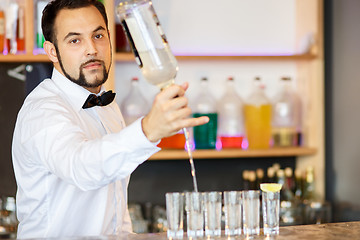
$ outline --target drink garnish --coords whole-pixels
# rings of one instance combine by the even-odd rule
[[[277,192],[281,190],[282,186],[282,184],[274,183],[263,183],[261,184],[260,185],[260,189],[265,192]]]

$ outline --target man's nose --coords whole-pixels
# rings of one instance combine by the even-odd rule
[[[92,40],[88,40],[87,43],[87,47],[86,54],[89,55],[96,55],[98,51],[97,52],[97,48],[95,42],[91,39]]]

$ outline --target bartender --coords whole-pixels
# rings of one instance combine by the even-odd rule
[[[42,19],[42,28],[45,39],[44,50],[54,66],[52,77],[41,82],[28,96],[19,112],[14,132],[12,149],[14,169],[18,188],[17,195],[18,238],[37,238],[91,236],[120,234],[132,231],[130,218],[127,208],[127,189],[130,175],[138,166],[160,149],[156,146],[163,137],[171,136],[184,127],[191,127],[207,123],[208,117],[188,118],[191,113],[185,93],[188,87],[187,83],[180,85],[173,85],[161,92],[156,96],[151,109],[147,115],[126,127],[118,106],[114,100],[115,93],[107,92],[103,85],[107,81],[112,55],[107,16],[103,4],[96,0],[53,0],[44,9]]]

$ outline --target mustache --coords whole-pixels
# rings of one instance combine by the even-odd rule
[[[96,59],[92,59],[87,61],[84,63],[82,63],[80,67],[82,68],[88,64],[93,63],[99,63],[104,66],[105,65],[104,61]]]

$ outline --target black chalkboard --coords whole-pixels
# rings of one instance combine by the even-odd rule
[[[34,87],[45,78],[51,76],[52,63],[36,63],[32,64],[22,63],[1,63],[0,66],[0,141],[0,195],[11,196],[15,196],[16,192],[16,183],[12,165],[11,148],[13,132],[18,111],[21,107],[26,96]]]

